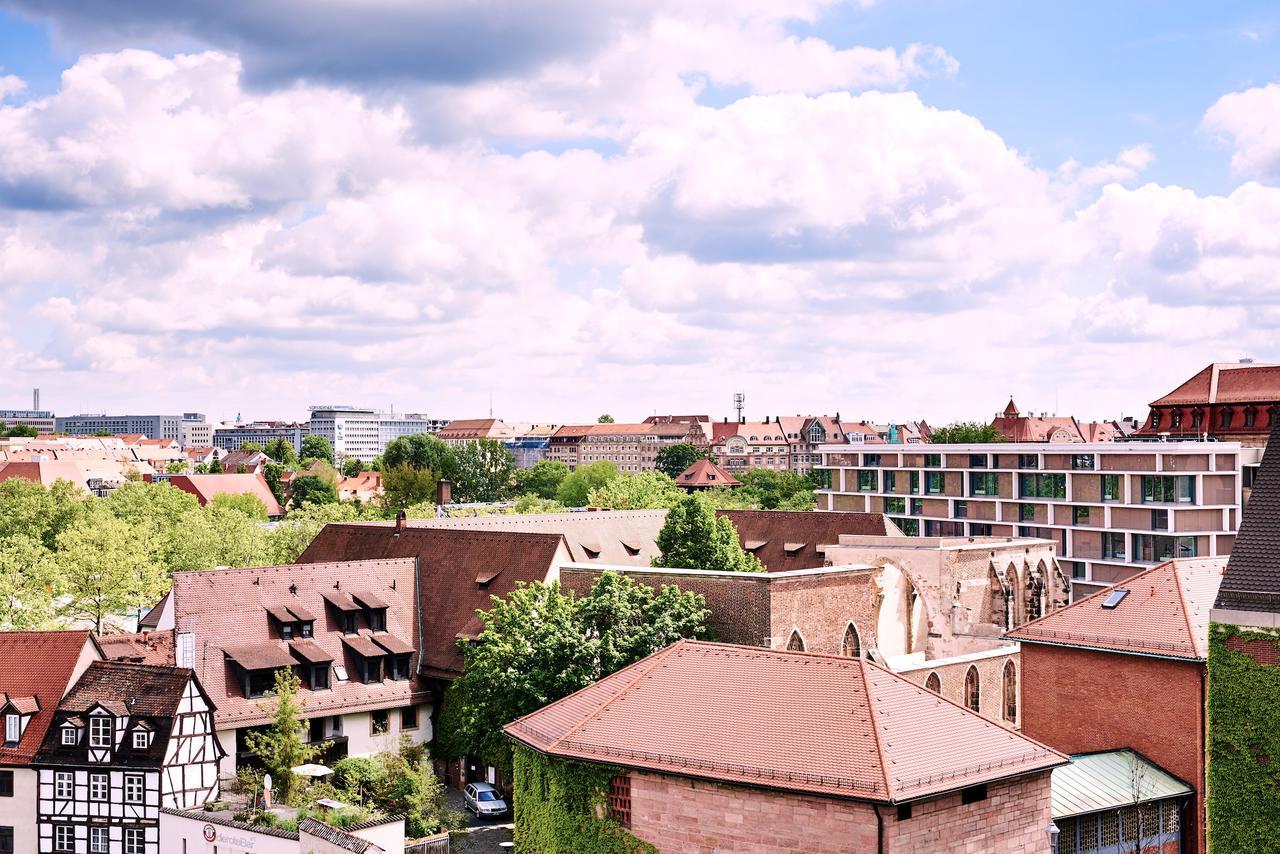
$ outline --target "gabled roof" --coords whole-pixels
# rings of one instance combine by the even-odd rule
[[[730,422],[712,422],[712,443],[721,444],[728,439],[734,436],[741,436],[750,443],[787,443],[786,433],[782,425],[772,422]]]
[[[1169,561],[1006,633],[1008,638],[1020,641],[1200,661],[1207,657],[1209,613],[1220,586],[1227,560],[1224,556]],[[1110,608],[1106,604],[1115,598],[1120,598]]]
[[[1097,753],[1073,755],[1069,764],[1054,769],[1052,773],[1052,815],[1055,820],[1069,817],[1119,809],[1136,804],[1194,795],[1193,788],[1132,750],[1114,750]]]
[[[1203,369],[1171,392],[1152,402],[1150,406],[1188,405],[1226,403],[1259,403],[1280,401],[1280,365],[1256,363],[1213,363]]]
[[[107,660],[121,660],[149,664],[174,664],[174,639],[172,630],[104,635],[96,638]]]
[[[740,543],[745,548],[752,544],[751,552],[772,572],[821,567],[825,565],[825,556],[817,550],[822,546],[839,544],[840,534],[900,536],[900,532],[883,514],[851,512],[759,510],[718,510],[716,515],[729,517],[738,531]],[[787,550],[787,544],[802,544],[799,549]]]
[[[418,558],[419,621],[422,627],[421,669],[425,674],[450,678],[462,672],[462,658],[457,644],[458,638],[474,634],[478,627],[475,611],[492,607],[491,596],[507,596],[519,582],[545,581],[556,567],[556,556],[564,540],[559,534],[458,530],[411,526],[399,531],[392,525],[331,524],[326,526],[297,561],[302,564],[339,560]],[[370,586],[358,573],[349,572],[344,576],[361,587]],[[499,572],[483,585],[476,580],[480,574],[497,568]],[[385,586],[379,592],[386,597]]]
[[[1257,474],[1248,503],[1244,509],[1240,528],[1233,544],[1230,558],[1215,607],[1229,610],[1280,613],[1280,419],[1274,419],[1266,451]]]
[[[864,659],[690,641],[681,641],[576,693],[506,726],[508,736],[550,756],[606,763],[728,783],[879,802],[905,802],[968,786],[1050,769],[1068,761],[1065,756],[967,710]]]
[[[90,632],[85,631],[0,632],[0,691],[8,698],[36,697],[39,707],[24,731],[18,745],[12,748],[0,747],[0,765],[28,764],[35,755],[54,716],[54,712],[75,675],[77,664],[88,645],[94,658],[99,654]]]
[[[130,715],[153,717],[172,717],[176,712],[184,690],[193,673],[186,668],[119,661],[94,661],[58,705],[59,711],[75,714],[87,712],[96,705],[126,709]]]
[[[280,517],[284,512],[262,475],[249,473],[225,473],[223,474],[206,474],[176,475],[167,480],[172,486],[196,496],[201,506],[208,504],[215,496],[223,494],[235,495],[244,494],[252,495],[262,501],[266,508],[268,517]]]
[[[696,461],[676,478],[677,485],[688,488],[736,487],[742,484],[733,475],[711,461],[704,458]]]
[[[412,520],[407,523],[410,528],[440,528],[460,530],[482,530],[556,534],[563,535],[572,562],[649,566],[651,559],[660,553],[656,541],[665,520],[666,510],[607,510],[608,511],[537,514],[523,514]],[[595,552],[594,558],[587,550]],[[371,523],[385,525],[391,523]]]

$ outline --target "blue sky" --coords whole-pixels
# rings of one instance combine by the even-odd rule
[[[296,417],[313,401],[384,402],[454,418],[486,411],[491,392],[506,417],[539,421],[695,409],[721,414],[739,389],[766,411],[836,411],[880,419],[986,417],[1013,391],[1033,410],[1058,408],[1088,417],[1133,414],[1210,360],[1280,359],[1280,188],[1280,90],[1277,67],[1280,12],[1267,3],[968,3],[951,0],[641,3],[534,0],[512,5],[363,3],[9,0],[0,3],[0,294],[9,309],[0,321],[0,404],[21,402],[36,384],[57,409],[161,408]]]

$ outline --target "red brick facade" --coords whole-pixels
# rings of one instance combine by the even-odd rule
[[[880,849],[877,807],[866,803],[743,788],[637,771],[631,773],[631,832],[666,854],[707,854],[732,851],[742,854],[877,854],[918,854],[922,852],[969,852],[987,854],[1038,854],[1050,851],[1045,829],[1050,821],[1050,775],[1046,772],[1020,779],[989,784],[986,799],[963,805],[959,792],[912,804],[911,817],[899,821],[897,807],[878,806],[885,842]]]
[[[930,674],[937,675],[940,696],[966,707],[966,678],[971,667],[977,672],[979,692],[979,713],[984,717],[1016,729],[1021,726],[1021,688],[1020,653],[1012,652],[1007,654],[987,657],[972,661],[958,661],[929,666],[918,669],[898,672],[900,676],[916,684],[927,687]],[[1004,679],[1006,666],[1012,665],[1015,708],[1013,719],[1009,719],[1005,705]]]
[[[1041,644],[1023,643],[1021,654],[1023,680],[1022,734],[1068,754],[1130,748],[1195,788],[1197,807],[1182,830],[1184,839],[1195,841],[1193,851],[1204,852],[1203,826],[1205,763],[1204,729],[1205,723],[1204,664]]]

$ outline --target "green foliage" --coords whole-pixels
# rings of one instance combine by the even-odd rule
[[[717,516],[710,500],[700,495],[692,494],[684,497],[669,513],[656,541],[661,553],[651,561],[657,567],[688,568],[725,571],[763,572],[764,568],[757,558],[742,549],[736,528],[727,517]]]
[[[421,746],[403,741],[399,753],[386,752],[373,757],[347,757],[334,764],[333,785],[340,800],[359,803],[384,814],[398,814],[406,816],[406,837],[414,838],[428,835],[460,825],[462,817],[448,809],[443,785],[435,775],[429,758]]]
[[[755,468],[736,475],[743,485],[735,490],[738,500],[747,502],[749,507],[761,509],[812,510],[815,504],[814,480],[794,472]]]
[[[590,464],[580,466],[565,477],[559,485],[555,497],[560,504],[570,507],[586,507],[591,490],[601,487],[619,475],[616,465],[608,461],[598,461]]]
[[[248,493],[235,494],[229,493],[217,494],[210,502],[208,506],[217,507],[242,513],[252,519],[259,521],[267,521],[268,513],[265,504],[257,497]]]
[[[542,498],[531,494],[525,494],[516,500],[513,509],[514,513],[521,514],[536,514],[568,512],[568,508],[556,501]]]
[[[1260,664],[1248,655],[1227,646],[1231,637],[1246,641],[1260,640],[1280,646],[1280,636],[1274,633],[1215,623],[1211,624],[1208,666],[1208,783],[1207,817],[1208,847],[1211,854],[1227,854],[1231,852],[1280,853],[1280,666]]]
[[[510,746],[500,730],[506,723],[563,697],[684,637],[703,638],[708,613],[703,597],[668,586],[658,592],[619,573],[604,573],[581,600],[562,592],[557,583],[520,585],[504,599],[494,598],[491,610],[477,613],[485,627],[477,639],[463,648],[464,674],[449,687],[437,731],[446,757],[474,753],[505,769],[510,769]]]
[[[603,424],[608,423],[615,423],[615,419],[609,414],[605,413],[600,415],[597,419],[597,423]]]
[[[264,447],[264,451],[274,462],[286,467],[297,466],[298,458],[292,442],[282,437],[277,437],[270,440]]]
[[[136,535],[140,529],[113,515],[104,501],[92,504],[57,536],[55,560],[68,598],[62,609],[64,616],[91,623],[100,634],[107,618],[113,615],[135,613],[154,604],[168,587],[168,574],[157,557],[155,545]]]
[[[318,435],[309,435],[302,439],[299,456],[304,460],[323,460],[331,464],[334,462],[334,452],[332,446],[325,437]]]
[[[94,503],[78,486],[61,479],[48,487],[20,478],[12,478],[0,483],[0,538],[24,535],[37,539],[47,548],[53,549],[58,536],[83,509]]]
[[[57,627],[56,597],[62,593],[60,574],[52,552],[38,539],[27,534],[17,534],[0,538],[0,626],[9,630],[33,630]]]
[[[197,463],[193,468],[193,473],[198,474],[205,474],[210,473],[210,464],[205,463]],[[216,458],[215,460],[212,462],[216,462]]]
[[[314,504],[326,504],[338,502],[337,492],[334,485],[315,475],[300,475],[294,477],[290,485],[291,500],[293,508],[301,508]]]
[[[631,835],[604,812],[610,780],[623,769],[617,767],[564,761],[547,757],[522,745],[516,745],[514,751],[514,838],[518,851],[537,851],[541,854],[658,854],[655,847]]]
[[[422,433],[397,438],[388,443],[379,460],[379,471],[385,471],[402,466],[408,466],[414,469],[435,471],[439,478],[453,481],[457,479],[457,454],[453,447],[434,435]]]
[[[256,755],[272,778],[277,800],[282,803],[288,803],[298,787],[299,781],[291,769],[314,760],[322,751],[325,745],[308,743],[303,740],[301,718],[303,704],[298,695],[300,681],[291,668],[282,668],[276,671],[273,699],[260,704],[264,709],[270,708],[272,721],[266,730],[246,732],[246,746]]]
[[[265,447],[260,443],[252,441],[245,441],[241,443],[239,450],[246,453],[261,452],[265,453]]]
[[[16,424],[12,426],[8,426],[5,422],[0,421],[0,438],[14,438],[19,437],[34,438],[38,437],[39,433],[35,427],[28,425]]]
[[[455,482],[455,492],[458,502],[494,502],[503,500],[510,494],[515,478],[515,461],[511,451],[498,441],[491,439],[482,439],[464,444],[457,452],[457,476]]]
[[[632,474],[623,474],[590,491],[587,502],[588,506],[610,509],[626,510],[631,509],[670,509],[686,495],[669,476],[656,472],[639,472]]]
[[[286,469],[284,464],[277,462],[266,463],[263,469],[263,477],[280,507],[285,507],[287,498],[283,481],[283,476]]]
[[[382,474],[383,493],[381,499],[382,507],[391,512],[420,504],[431,503],[434,509],[438,479],[432,470],[415,468],[406,463],[400,463],[392,467],[384,467]]]
[[[168,474],[180,474],[186,471],[187,463],[182,461],[172,461],[166,466],[165,471]]]
[[[271,532],[265,544],[260,565],[285,565],[294,563],[323,528],[330,523],[352,522],[371,517],[366,515],[352,502],[307,505],[291,511]],[[229,564],[234,565],[254,565],[250,564]]]
[[[1006,438],[992,425],[979,422],[957,422],[950,425],[932,430],[929,440],[930,444],[974,444],[1004,442]]]
[[[353,457],[345,460],[341,467],[341,472],[344,477],[358,477],[363,470],[362,462],[358,459]]]
[[[532,495],[545,499],[554,499],[561,483],[569,475],[569,467],[559,460],[543,459],[526,469],[516,471],[516,490],[525,495]]]
[[[224,471],[221,460],[215,452],[207,466],[207,473],[212,474],[219,474],[224,473]]]
[[[712,455],[708,451],[692,443],[686,442],[681,442],[665,446],[658,451],[655,457],[655,469],[674,480],[690,466],[695,462],[701,459],[710,459]]]

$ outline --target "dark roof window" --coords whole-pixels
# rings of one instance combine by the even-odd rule
[[[1106,609],[1113,609],[1118,606],[1129,593],[1129,589],[1117,588],[1110,592],[1110,593],[1100,607]]]

